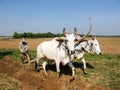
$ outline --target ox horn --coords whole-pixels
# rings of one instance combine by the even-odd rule
[[[90,25],[89,30],[84,36],[83,35],[79,41],[81,41],[87,36],[88,36],[92,29],[92,25],[91,16],[89,16],[89,21]]]
[[[65,28],[63,28],[63,35],[66,36]]]
[[[77,33],[77,28],[75,26],[74,29],[73,34],[76,35]]]

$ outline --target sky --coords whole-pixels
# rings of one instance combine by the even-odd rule
[[[19,33],[29,32],[38,33],[44,33],[48,32],[55,33],[62,33],[62,29],[65,27],[66,28],[66,32],[71,33],[73,32],[73,28],[76,27],[77,29],[78,34],[84,34],[88,31],[89,27],[89,21],[88,17],[90,16],[92,17],[92,21],[93,27],[91,32],[90,35],[120,35],[120,0],[0,0],[0,36],[12,36],[15,31]]]

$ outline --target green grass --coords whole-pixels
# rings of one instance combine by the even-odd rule
[[[0,57],[4,56],[8,56],[12,58],[12,59],[17,61],[21,63],[22,62],[20,58],[20,51],[15,49],[0,49]],[[31,59],[35,58],[36,54],[36,52],[34,51],[29,51],[29,52]]]
[[[117,90],[120,89],[120,85],[119,87],[120,81],[120,55],[115,55],[105,54],[98,56],[100,55],[92,54],[89,54],[85,55],[86,62],[90,64],[87,67],[88,75],[84,75],[82,74],[82,70],[81,70],[77,68],[79,70],[76,72],[81,72],[81,75],[78,74],[76,75],[80,77],[80,80],[86,81],[86,82],[99,85],[100,86],[112,88]],[[81,63],[80,61],[76,60],[75,60],[76,62]],[[92,68],[90,67],[91,65],[92,67]]]
[[[76,75],[77,79],[78,79],[82,82],[86,82],[92,84],[99,85],[99,86],[111,88],[116,90],[120,90],[120,84],[119,86],[120,82],[120,55],[103,54],[103,55],[90,54],[86,54],[85,57],[85,58],[87,65],[87,70],[88,74],[86,75],[84,75],[82,69],[81,69],[83,66],[81,61],[76,59],[74,61],[75,63],[74,64],[76,68]],[[0,57],[2,56],[6,56],[6,55],[12,58],[20,63],[22,63],[20,59],[20,54],[19,50],[9,49],[0,49]],[[36,54],[36,51],[29,51],[30,54],[32,59],[35,58]],[[15,86],[18,84],[14,83]],[[72,89],[71,87],[70,90]]]

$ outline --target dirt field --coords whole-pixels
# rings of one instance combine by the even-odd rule
[[[59,78],[60,79],[56,78],[56,74],[54,71],[51,75],[50,71],[49,74],[50,72],[49,76],[46,77],[44,74],[43,70],[42,70],[39,72],[34,72],[33,65],[24,64],[24,65],[17,62],[16,62],[9,57],[7,56],[0,56],[0,75],[2,78],[0,77],[0,89],[4,90],[5,88],[3,87],[5,87],[9,90],[9,89],[10,88],[10,90],[109,90],[111,89],[104,88],[94,85],[82,82],[76,78],[73,82],[69,82],[70,76],[71,75],[65,75]],[[120,46],[119,48],[120,42],[120,38],[96,38],[99,40],[101,48],[101,51],[105,54],[120,54]],[[21,39],[0,39],[0,48],[14,49],[18,49],[19,41],[20,43]],[[26,39],[29,45],[29,49],[32,50],[36,50],[37,45],[42,41],[47,40],[51,40],[49,39],[44,38],[42,39]],[[1,75],[2,72],[3,75]],[[9,84],[12,83],[14,84]],[[6,87],[10,87],[8,88]]]
[[[24,65],[21,64],[16,62],[15,61],[10,59],[9,57],[5,56],[6,57],[1,57],[0,60],[0,73],[2,73],[6,75],[5,78],[7,78],[7,80],[5,84],[3,84],[4,80],[0,84],[1,89],[4,90],[4,86],[8,90],[8,86],[9,88],[13,88],[9,90],[109,90],[111,89],[104,88],[94,85],[93,85],[86,83],[80,82],[80,80],[75,79],[74,81],[70,82],[69,83],[70,76],[67,75],[67,76],[62,77],[58,78],[60,79],[56,78],[56,73],[49,74],[49,76],[44,76],[43,70],[40,72],[34,72],[33,70],[33,66],[31,65],[26,64]],[[17,83],[14,85],[12,85],[12,83]],[[11,83],[11,85],[7,85],[10,83]],[[0,77],[0,81],[2,80]]]
[[[99,41],[102,53],[107,54],[120,54],[120,45],[119,47],[120,43],[120,38],[102,38],[104,37],[100,38],[100,37],[96,39]],[[18,49],[19,41],[20,43],[21,39],[0,39],[0,48],[14,49]],[[47,40],[51,40],[51,38],[44,38],[40,39],[26,39],[26,41],[27,41],[29,45],[29,49],[32,50],[36,50],[37,45],[38,45],[43,41]],[[89,37],[88,39],[90,39]]]

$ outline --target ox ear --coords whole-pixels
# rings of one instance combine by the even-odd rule
[[[66,36],[65,28],[63,28],[63,35]]]
[[[92,40],[95,40],[96,37],[94,37],[96,36],[92,37]]]
[[[73,34],[76,35],[77,33],[77,28],[75,26],[74,29]]]
[[[62,38],[56,38],[55,40],[59,42],[63,42],[65,40]]]

